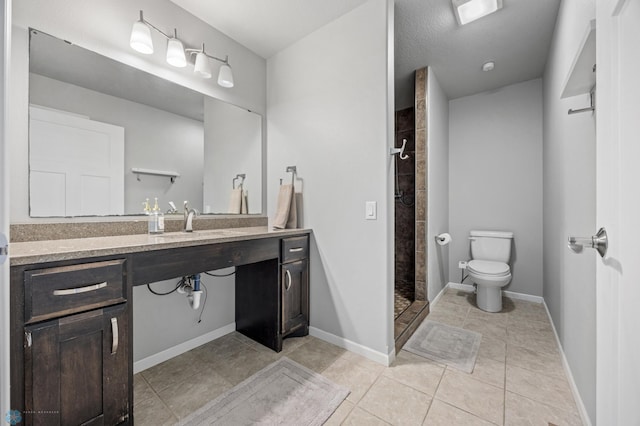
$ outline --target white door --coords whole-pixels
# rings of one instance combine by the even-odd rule
[[[60,216],[112,215],[124,213],[124,128],[59,111],[31,106],[30,111],[30,183],[30,216],[35,217]]]
[[[640,264],[640,0],[596,0],[597,46],[597,225],[606,227],[609,235],[609,252],[597,265],[597,425],[640,425],[640,281],[638,268]]]

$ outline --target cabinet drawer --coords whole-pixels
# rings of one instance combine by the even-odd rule
[[[308,258],[308,254],[309,238],[305,235],[306,236],[294,237],[286,238],[282,239],[282,245],[281,262],[285,263],[301,259]]]
[[[122,302],[126,300],[125,259],[90,263],[26,271],[24,276],[25,292],[25,323],[31,323]]]

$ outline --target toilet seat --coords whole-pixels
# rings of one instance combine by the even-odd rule
[[[471,260],[467,265],[467,270],[471,273],[475,275],[484,276],[488,278],[498,278],[505,277],[510,275],[510,269],[508,264],[501,262],[481,260]]]

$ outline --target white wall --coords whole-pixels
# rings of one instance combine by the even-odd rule
[[[262,190],[263,185],[262,172],[262,117],[250,111],[207,97],[204,104],[205,124],[204,177],[203,181],[204,205],[210,207],[212,212],[228,212],[229,202],[232,185],[232,179],[238,174],[245,174],[244,189],[248,194],[248,214],[262,213]]]
[[[449,100],[439,84],[433,69],[429,68],[427,75],[427,183],[427,233],[426,240],[427,246],[428,298],[431,302],[449,281],[449,254],[450,246],[441,246],[436,244],[435,236],[441,233],[450,231],[449,225]]]
[[[11,79],[9,90],[10,114],[8,120],[9,126],[11,173],[11,204],[27,206],[28,189],[28,27],[32,27],[57,37],[69,40],[80,46],[211,96],[263,114],[266,110],[266,61],[243,46],[225,36],[167,0],[114,0],[107,2],[96,0],[22,0],[14,4],[11,61],[10,65]],[[151,353],[169,348],[196,335],[200,336],[228,325],[233,318],[225,308],[234,306],[234,295],[226,280],[206,280],[219,286],[215,296],[208,301],[205,316],[211,315],[199,325],[194,324],[193,312],[188,307],[186,300],[175,297],[160,298],[152,295],[144,287],[136,288],[134,296],[134,351],[137,360]],[[141,55],[129,48],[129,38],[132,24],[138,17],[140,8],[144,10],[146,19],[169,32],[176,26],[185,45],[198,46],[204,41],[212,54],[228,55],[234,72],[235,87],[227,90],[216,85],[215,79],[205,80],[194,76],[191,68],[178,69],[167,65],[163,56],[164,49],[160,47],[152,56]],[[150,336],[157,336],[157,330],[162,330],[161,338],[148,340]],[[158,38],[156,45],[163,46],[165,42]],[[13,208],[10,219],[14,221]]]
[[[185,200],[189,200],[190,204],[201,211],[203,205],[202,180],[203,175],[204,127],[202,122],[145,105],[101,93],[35,74],[30,74],[30,99],[32,104],[39,105],[84,115],[94,120],[120,126],[125,128],[125,214],[141,214],[143,201],[149,197],[151,204],[157,196],[160,209],[165,212],[168,207],[168,201],[174,201],[178,207]],[[168,177],[142,176],[139,181],[131,171],[132,167],[180,172],[180,177],[172,184]],[[12,210],[17,213],[13,220],[28,221],[28,206],[18,206],[17,202],[12,204]],[[25,215],[18,218],[18,213]]]
[[[10,52],[11,16],[12,0],[5,0],[0,10],[0,78],[2,82],[0,86],[0,232],[9,237],[9,167],[10,163],[8,155],[9,151],[9,145],[6,133],[6,116],[8,109],[8,103],[6,98],[8,82],[8,56]],[[7,262],[0,266],[0,414],[6,414],[10,408],[10,329],[9,266]]]
[[[567,236],[590,236],[596,232],[595,175],[595,116],[590,113],[567,115],[568,108],[582,108],[589,104],[588,94],[565,99],[560,98],[569,70],[578,48],[586,32],[589,21],[595,17],[595,1],[564,0],[561,4],[550,53],[544,76],[544,296],[577,386],[591,421],[595,423],[596,397],[596,353],[595,250],[587,250],[579,256],[569,251],[566,246]]]
[[[394,78],[388,67],[393,60],[388,37],[393,34],[393,3],[386,0],[371,0],[268,59],[267,64],[268,88],[268,210],[270,218],[274,216],[279,180],[287,165],[297,165],[304,202],[304,225],[313,229],[311,268],[311,327],[363,346],[374,352],[373,357],[385,356],[393,351],[392,252],[393,243],[388,223],[393,224],[393,213],[389,216],[392,192],[392,163],[388,151],[393,139],[393,97],[388,95]],[[378,220],[364,220],[366,200],[377,201]]]
[[[469,231],[473,229],[514,231],[514,245],[512,251],[512,282],[504,289],[532,295],[542,296],[542,131],[542,83],[541,78],[450,101],[450,145],[449,150],[450,172],[450,228],[453,239],[450,251],[450,275],[452,279],[459,277],[458,261],[470,259]]]

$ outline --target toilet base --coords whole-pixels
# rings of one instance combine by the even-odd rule
[[[476,300],[477,306],[482,310],[488,312],[500,312],[502,309],[502,292],[501,287],[477,285]]]

